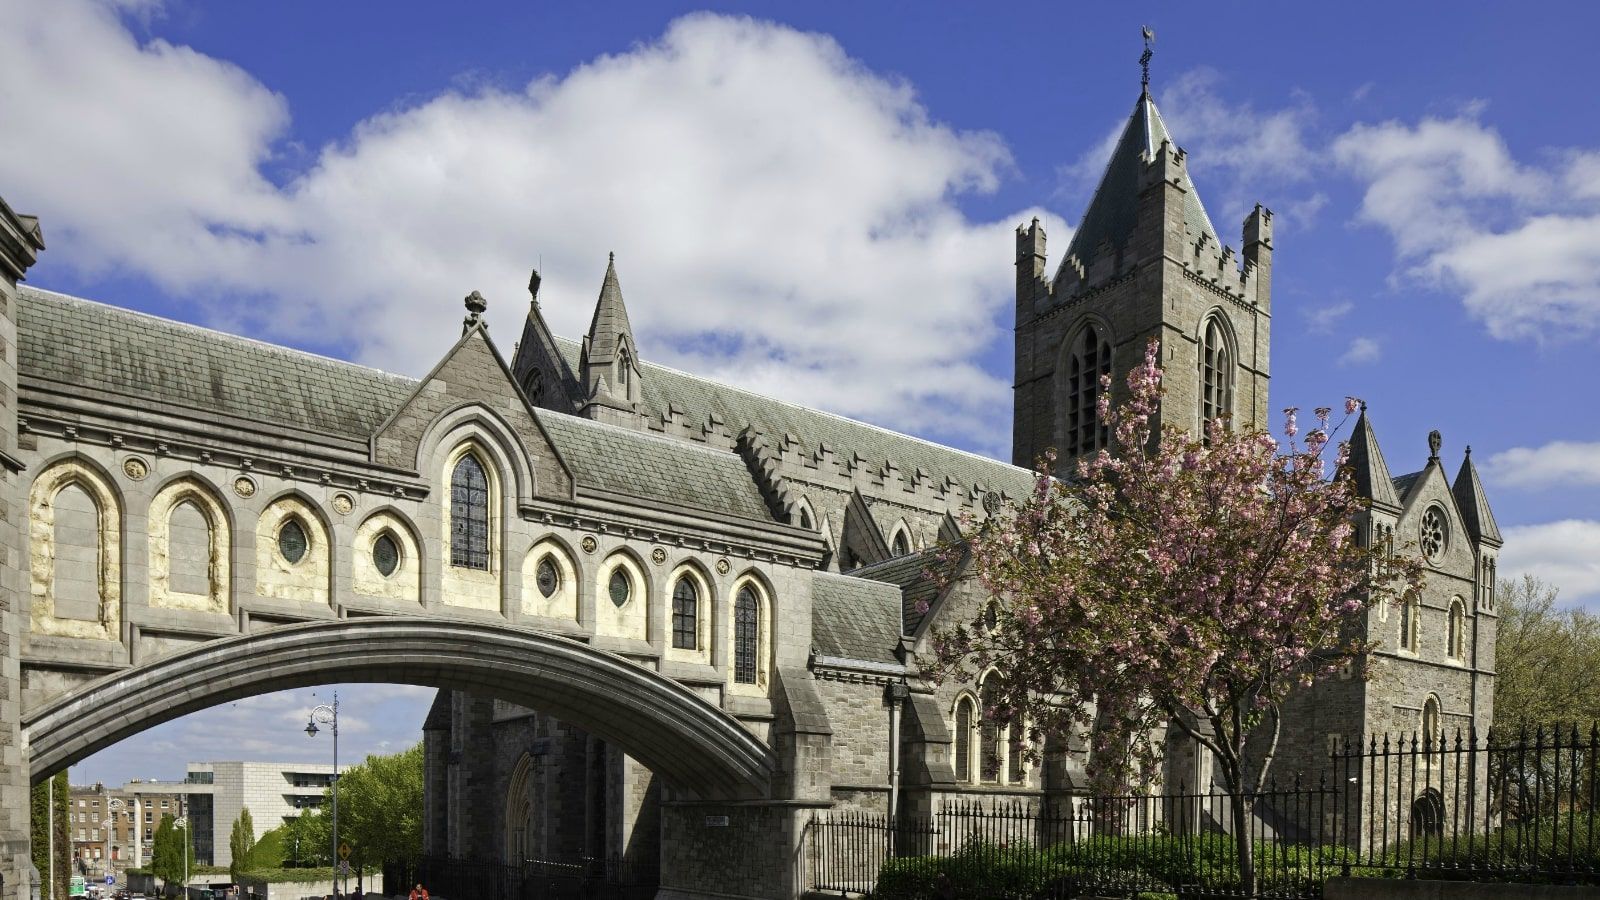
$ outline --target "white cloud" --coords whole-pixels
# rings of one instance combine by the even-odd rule
[[[1515,487],[1534,488],[1600,485],[1600,442],[1555,441],[1538,447],[1517,447],[1492,455],[1486,466],[1486,472],[1497,483]]]
[[[1375,125],[1356,125],[1333,143],[1335,160],[1366,184],[1359,219],[1389,231],[1407,274],[1439,287],[1461,291],[1467,309],[1496,337],[1548,339],[1580,337],[1600,327],[1600,204],[1600,157],[1592,152],[1570,152],[1555,165],[1527,166],[1515,160],[1498,132],[1476,120],[1477,109],[1451,119],[1426,118],[1414,125],[1393,121]]]
[[[1501,579],[1522,574],[1534,575],[1558,587],[1563,602],[1595,601],[1600,594],[1600,521],[1570,519],[1548,523],[1511,527],[1503,530],[1505,542],[1500,561]]]
[[[1327,334],[1354,309],[1354,305],[1349,301],[1342,301],[1328,305],[1308,310],[1304,313],[1308,321],[1307,327],[1312,333]]]
[[[1381,359],[1381,347],[1378,341],[1369,337],[1357,337],[1352,340],[1344,353],[1340,356],[1338,363],[1342,366],[1350,366],[1371,364]]]
[[[208,321],[274,337],[349,348],[364,362],[418,374],[440,355],[464,294],[477,288],[490,298],[493,331],[508,349],[524,309],[528,268],[544,259],[543,307],[558,332],[576,336],[586,327],[608,250],[614,250],[643,355],[781,396],[908,429],[1002,434],[1009,389],[975,360],[1005,333],[1012,227],[1033,209],[990,223],[968,221],[954,204],[959,194],[991,191],[1010,168],[1009,154],[996,136],[932,122],[909,85],[866,70],[829,38],[747,19],[695,14],[675,21],[660,39],[511,90],[454,87],[414,105],[372,115],[281,188],[261,171],[292,137],[286,100],[233,65],[157,39],[141,45],[111,10],[79,0],[49,4],[0,0],[6,30],[0,30],[0,177],[14,206],[41,215],[52,252],[86,269],[111,268],[139,274],[200,305]]]

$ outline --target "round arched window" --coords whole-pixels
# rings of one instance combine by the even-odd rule
[[[1436,561],[1442,554],[1447,544],[1448,533],[1443,515],[1437,507],[1431,507],[1424,513],[1420,530],[1420,546],[1425,557],[1431,561]]]
[[[297,564],[305,555],[309,546],[309,540],[303,525],[296,518],[288,518],[280,527],[278,534],[278,546],[280,553],[285,560],[291,564]]]
[[[609,592],[612,602],[619,608],[627,604],[631,596],[632,587],[630,578],[624,569],[620,566],[613,570],[609,582]]]
[[[536,582],[538,589],[543,596],[547,598],[554,596],[560,585],[560,578],[558,570],[553,560],[549,555],[544,555],[539,561],[536,568]]]
[[[386,577],[392,576],[399,568],[401,556],[400,546],[392,534],[385,532],[375,540],[372,549],[372,553],[374,565],[381,574]]]

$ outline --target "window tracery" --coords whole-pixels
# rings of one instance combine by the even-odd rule
[[[1073,344],[1067,363],[1067,381],[1064,401],[1066,417],[1063,439],[1064,451],[1071,456],[1089,454],[1109,445],[1109,428],[1099,420],[1098,407],[1102,376],[1109,376],[1111,371],[1111,348],[1092,324],[1084,327]]]
[[[734,616],[734,679],[736,683],[753,684],[757,682],[757,658],[759,647],[760,617],[760,602],[751,586],[745,585],[738,592],[735,603]]]
[[[487,475],[482,464],[474,453],[466,453],[456,464],[451,476],[451,561],[453,566],[482,570],[489,569],[489,488]]]

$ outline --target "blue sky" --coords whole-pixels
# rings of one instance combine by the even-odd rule
[[[1395,474],[1421,467],[1429,428],[1441,429],[1451,473],[1471,443],[1507,541],[1502,571],[1532,570],[1558,585],[1569,602],[1600,607],[1600,428],[1573,407],[1600,378],[1600,118],[1590,115],[1588,66],[1569,38],[1600,26],[1593,4],[1460,5],[1366,4],[1261,6],[1249,3],[992,6],[929,3],[531,4],[324,3],[0,2],[0,195],[42,219],[48,246],[31,283],[418,375],[446,348],[471,289],[490,297],[493,331],[509,350],[525,308],[527,269],[542,265],[544,311],[563,334],[584,328],[611,249],[646,357],[970,449],[1005,456],[1009,439],[1011,228],[1039,214],[1059,255],[1138,90],[1139,25],[1157,29],[1152,87],[1223,239],[1235,244],[1243,212],[1260,200],[1279,215],[1274,281],[1273,405],[1309,407],[1365,397]],[[138,758],[122,747],[80,767],[93,778],[146,777],[150,765],[230,756],[205,715],[165,726],[161,739],[195,751]],[[380,715],[370,746],[412,735],[420,701],[398,689],[372,695]]]

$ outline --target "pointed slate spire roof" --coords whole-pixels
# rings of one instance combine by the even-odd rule
[[[619,339],[625,337],[628,346],[636,348],[615,267],[614,252],[610,257],[600,293],[587,337],[587,355],[589,360],[607,361],[613,358],[618,347]]]
[[[1382,453],[1367,415],[1366,406],[1362,404],[1360,415],[1351,436],[1348,463],[1352,470],[1358,490],[1362,496],[1368,497],[1376,504],[1385,505],[1398,510],[1401,504]]]
[[[1074,233],[1066,254],[1087,266],[1102,239],[1114,247],[1124,244],[1135,228],[1142,173],[1147,163],[1154,158],[1165,141],[1176,147],[1148,91],[1142,92],[1108,162],[1100,183]],[[1203,234],[1208,235],[1213,246],[1217,245],[1217,234],[1186,171],[1181,185],[1185,190],[1185,221],[1191,242]]]
[[[1452,485],[1452,492],[1469,533],[1475,541],[1503,544],[1502,538],[1487,500],[1486,493],[1471,458],[1471,449],[1469,445],[1460,469],[1457,474]]]

